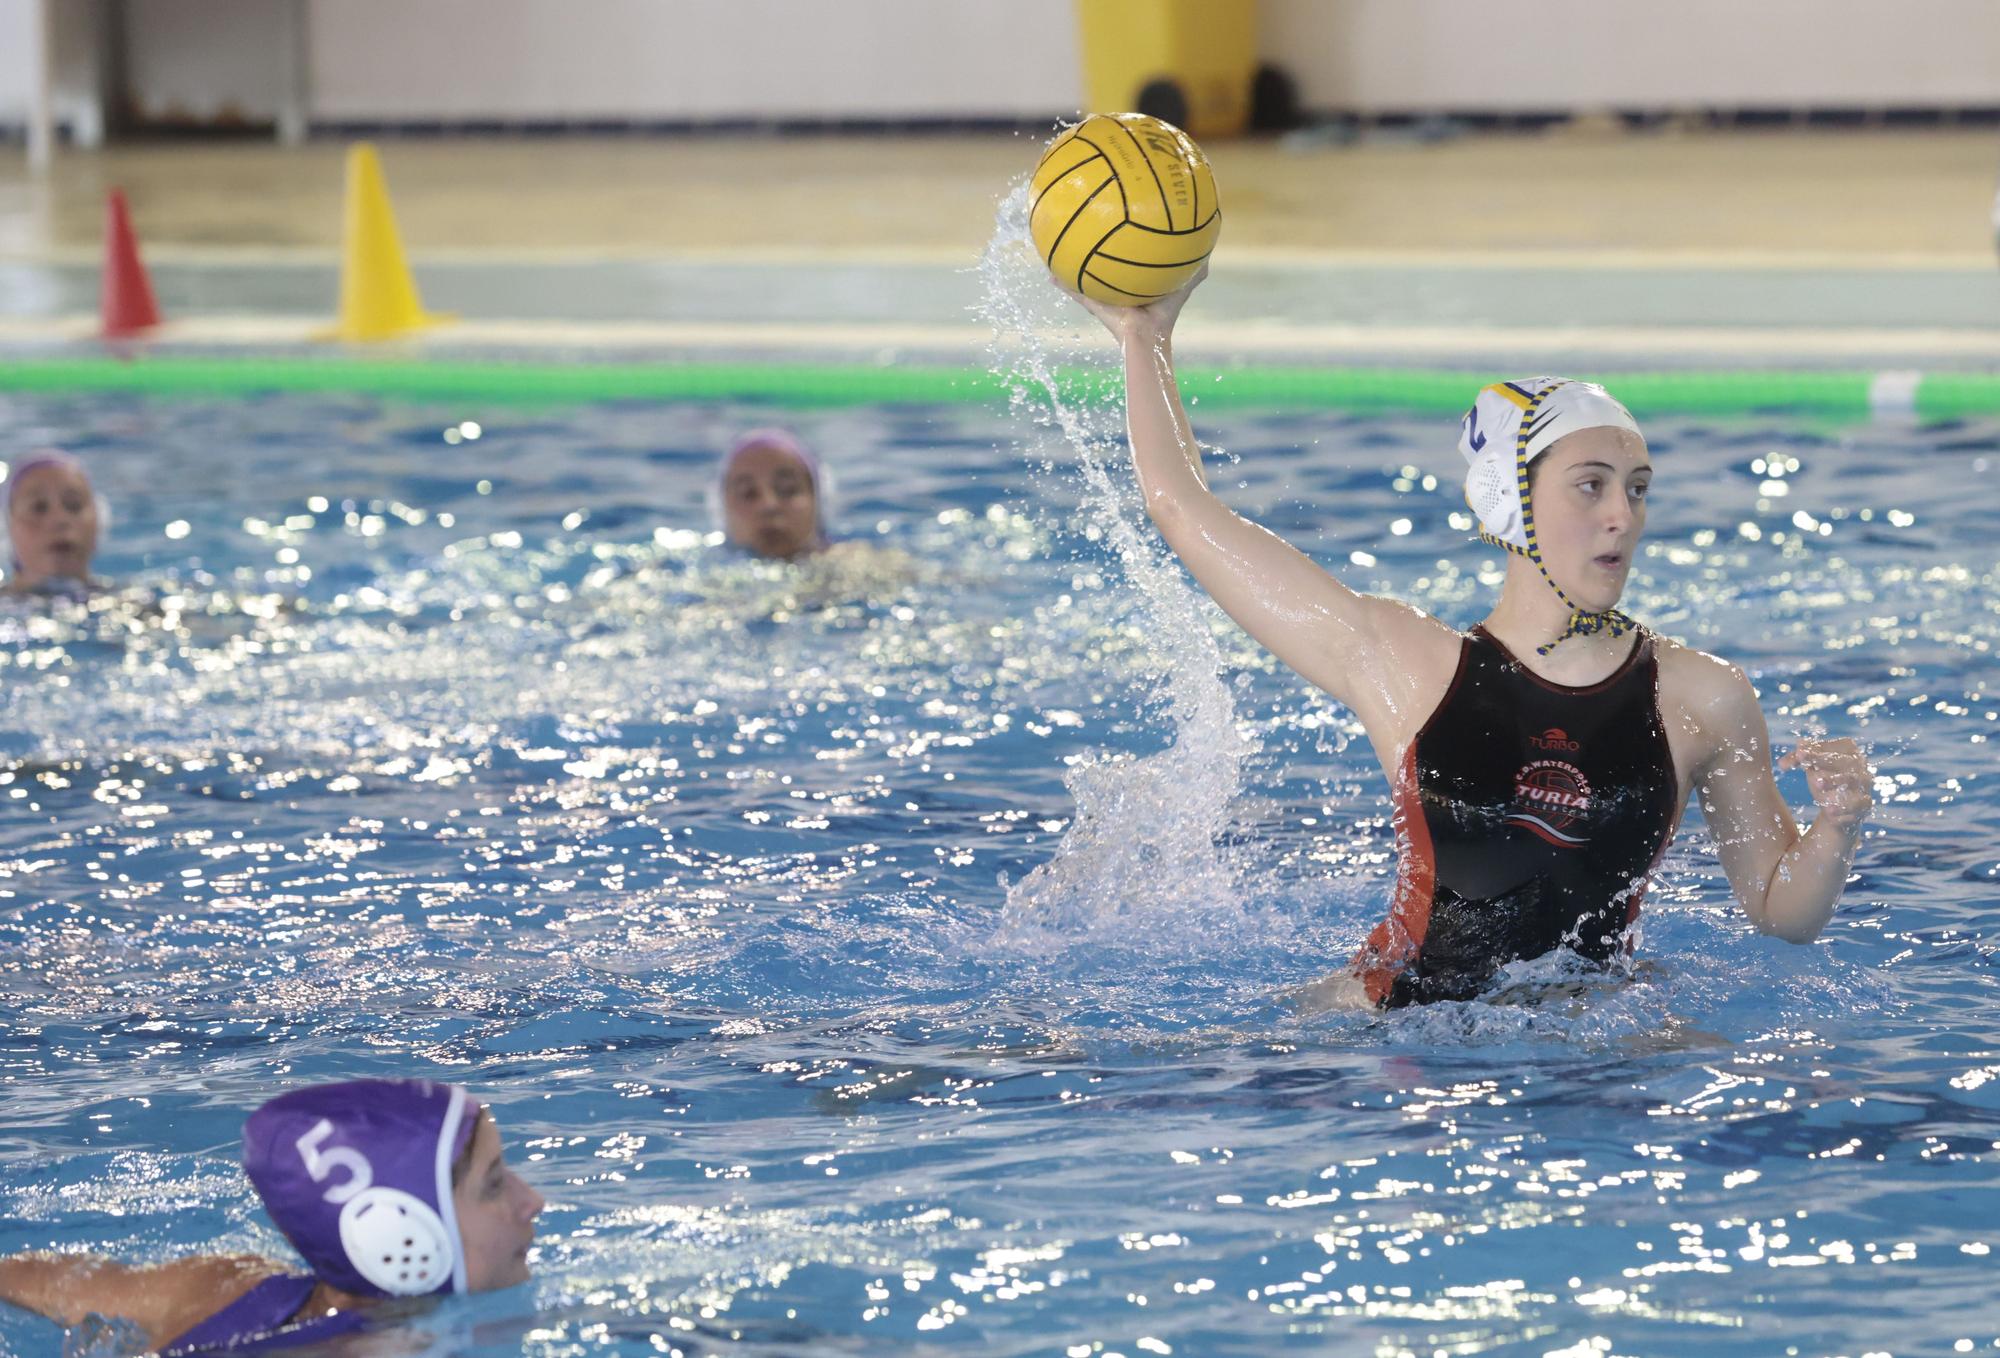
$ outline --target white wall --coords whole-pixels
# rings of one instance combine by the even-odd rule
[[[103,111],[99,88],[100,58],[97,27],[103,0],[54,0],[49,7],[54,62],[51,74],[51,111],[57,124],[67,128],[78,141],[93,145],[102,137]],[[38,34],[35,11],[41,0],[0,0],[0,127],[17,130],[27,123],[35,90]]]
[[[51,111],[57,123],[68,128],[75,141],[91,147],[102,143],[105,127],[102,26],[108,0],[52,0],[53,69],[51,87]]]
[[[1297,78],[1305,107],[1366,110],[1663,108],[2000,104],[2000,5],[1990,0],[1519,0],[1501,7],[1464,0],[1264,0],[1260,48]]]
[[[26,122],[34,95],[39,36],[36,13],[39,0],[0,0],[0,123],[17,128]]]
[[[686,119],[821,117],[1036,116],[1075,108],[1082,82],[1070,0],[523,0],[314,0],[310,18],[311,109],[318,119],[603,118]]]
[[[273,0],[140,0],[125,7],[127,87],[142,118],[207,122],[271,122],[276,116],[285,95],[286,69],[282,59],[288,32],[286,6]]]
[[[1083,86],[1072,0],[306,0],[310,55],[308,111],[320,120],[1036,117],[1077,107]],[[1936,104],[2000,104],[2000,2],[1982,0],[1515,0],[1503,7],[1466,0],[1263,0],[1261,50],[1295,75],[1307,107],[1375,110]],[[228,109],[261,121],[278,113],[285,90],[283,0],[132,0],[128,62],[141,106],[213,118]],[[57,119],[76,126],[96,114],[94,28],[104,0],[52,0],[57,14]],[[33,91],[32,0],[0,0],[0,124],[21,126]]]

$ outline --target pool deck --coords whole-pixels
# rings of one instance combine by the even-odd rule
[[[1661,130],[1638,133],[1584,124],[1536,134],[1467,135],[1429,143],[1385,132],[1355,141],[1315,134],[1211,145],[1227,219],[1212,278],[1187,314],[1183,348],[1213,356],[1320,356],[1345,363],[1535,360],[1710,368],[1786,364],[1988,369],[2000,363],[2000,268],[1995,268],[1993,213],[2000,140],[1985,131]],[[416,138],[381,144],[404,239],[428,306],[462,318],[416,342],[425,348],[965,356],[989,337],[968,311],[980,287],[971,268],[991,235],[998,198],[1035,159],[1037,138],[1008,132],[941,136],[714,135],[588,139]],[[93,335],[103,193],[125,189],[165,314],[165,346],[290,348],[329,321],[337,289],[343,146],[200,142],[61,153],[47,174],[30,174],[19,148],[0,149],[0,345],[13,352],[75,348]]]

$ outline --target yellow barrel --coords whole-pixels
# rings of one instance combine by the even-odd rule
[[[1077,0],[1088,110],[1101,112],[1142,111],[1176,124],[1198,139],[1239,134],[1248,123],[1256,58],[1256,0]]]

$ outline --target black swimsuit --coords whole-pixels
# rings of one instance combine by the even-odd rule
[[[1660,712],[1653,637],[1642,630],[1624,664],[1598,684],[1571,688],[1536,677],[1481,627],[1463,639],[1458,669],[1445,696],[1406,751],[1393,796],[1401,862],[1391,912],[1356,955],[1355,966],[1374,1004],[1391,1006],[1476,995],[1502,964],[1566,945],[1584,957],[1605,961],[1623,948],[1649,876],[1674,834],[1683,802]]]

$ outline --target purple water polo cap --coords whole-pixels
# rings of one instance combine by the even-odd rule
[[[244,1135],[244,1166],[272,1219],[322,1280],[342,1290],[367,1296],[410,1296],[466,1289],[464,1255],[453,1204],[452,1164],[474,1133],[480,1105],[461,1088],[420,1080],[360,1080],[301,1088],[267,1102],[247,1120]]]

